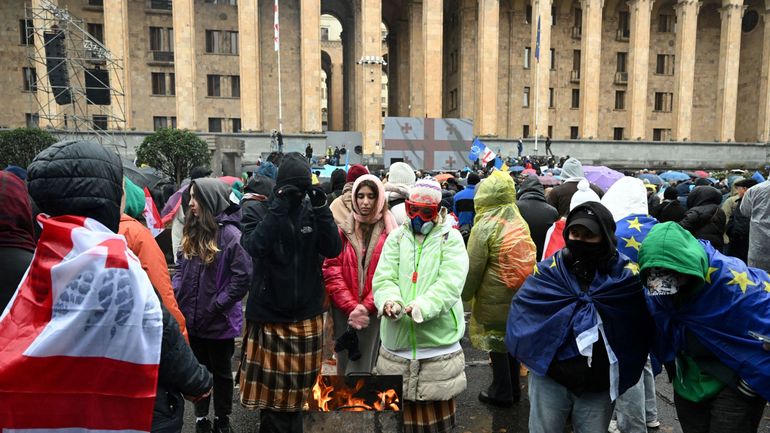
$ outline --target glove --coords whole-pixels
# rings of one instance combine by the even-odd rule
[[[369,313],[367,309],[362,304],[358,304],[355,308],[350,314],[348,320],[348,324],[356,330],[360,330],[366,328],[369,324]]]
[[[325,193],[322,187],[318,186],[313,186],[308,192],[312,206],[316,208],[324,206],[327,204],[327,198]]]
[[[276,186],[274,190],[274,198],[269,208],[270,210],[282,215],[288,214],[289,210],[301,203],[304,193],[297,187],[293,185],[286,185],[281,187]]]

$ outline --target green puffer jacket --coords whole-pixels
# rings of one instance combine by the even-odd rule
[[[507,320],[512,298],[518,289],[532,272],[536,261],[536,248],[531,238],[528,226],[522,217],[515,203],[516,195],[514,182],[507,173],[496,171],[479,185],[474,200],[476,214],[473,228],[468,242],[469,271],[461,298],[467,302],[472,301],[473,306],[470,327],[470,336],[473,346],[481,350],[500,352],[507,352],[504,342]]]
[[[422,320],[418,322],[405,314],[394,320],[382,319],[380,331],[383,346],[390,350],[413,350],[446,346],[458,342],[464,334],[465,328],[462,303],[460,297],[468,269],[468,258],[461,234],[446,222],[443,213],[438,224],[421,242],[416,240],[409,225],[405,224],[390,233],[384,245],[372,282],[375,305],[381,315],[385,303],[389,301],[397,303],[404,307],[411,305],[419,310]],[[416,271],[418,280],[413,284],[413,275]]]

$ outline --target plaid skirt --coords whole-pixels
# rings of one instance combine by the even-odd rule
[[[248,323],[244,340],[239,373],[240,396],[241,404],[248,409],[267,409],[286,412],[301,411],[311,393],[322,365],[323,325],[323,315],[295,323]]]
[[[442,401],[414,401],[404,400],[403,405],[404,429],[404,433],[442,433],[451,431],[456,424],[456,403],[454,397],[453,399]]]

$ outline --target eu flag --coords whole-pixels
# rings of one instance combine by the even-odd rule
[[[540,40],[541,28],[540,17],[538,17],[537,31],[536,40],[535,55],[535,59],[539,62],[540,52]]]
[[[617,247],[618,251],[627,256],[634,264],[638,263],[638,258],[639,250],[643,241],[654,225],[659,222],[654,218],[646,215],[631,215],[616,222],[616,231]]]

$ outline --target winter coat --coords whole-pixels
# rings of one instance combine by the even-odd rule
[[[2,204],[0,208],[0,312],[3,311],[15,292],[32,260],[35,248],[31,203],[25,183],[14,175],[6,171],[0,171],[0,200]]]
[[[325,294],[322,285],[321,265],[319,255],[327,258],[336,257],[341,252],[341,240],[331,212],[327,206],[314,208],[307,197],[298,209],[287,213],[274,193],[268,200],[249,207],[241,222],[244,228],[241,243],[255,263],[255,281],[249,294],[246,315],[249,321],[276,323],[292,323],[315,317],[324,311]]]
[[[726,234],[729,238],[729,243],[726,247],[726,254],[740,259],[747,263],[748,261],[749,238],[750,232],[750,225],[751,221],[749,216],[744,214],[740,208],[741,198],[736,202],[737,206],[733,210],[726,229]]]
[[[578,189],[578,183],[581,178],[571,178],[571,179],[552,189],[547,198],[547,203],[556,208],[559,213],[559,216],[565,216],[569,214],[570,210],[570,202],[573,196]],[[590,184],[590,188],[601,198],[604,194],[604,191],[599,187],[593,184]]]
[[[678,199],[676,200],[664,200],[654,211],[652,215],[660,222],[674,222],[679,223],[684,218],[686,211]]]
[[[708,186],[700,186],[693,189],[687,197],[687,202],[688,208],[684,218],[678,223],[692,234],[698,239],[708,240],[717,250],[722,251],[724,244],[723,236],[725,232],[726,224],[726,218],[724,213],[720,207],[722,199],[721,193],[715,188]]]
[[[742,200],[740,208],[742,213],[751,218],[748,257],[748,262],[749,266],[760,268],[766,271],[770,271],[770,181],[765,181],[747,190]]]
[[[518,198],[517,205],[520,213],[529,226],[530,235],[536,247],[537,253],[537,259],[542,258],[546,234],[553,223],[559,218],[558,211],[552,206],[547,203],[544,192],[544,187],[535,176],[528,176],[522,183],[518,193]]]
[[[179,325],[164,306],[163,311],[163,334],[160,357],[157,392],[153,412],[152,433],[175,433],[182,431],[185,402],[182,395],[199,396],[211,389],[213,382],[212,376],[205,366],[201,366],[179,330]]]
[[[342,195],[342,191],[345,184],[346,172],[341,169],[336,169],[332,172],[329,185],[330,191],[327,195],[328,204],[329,203],[333,202],[336,198]],[[269,193],[265,195],[269,195]]]
[[[345,184],[342,190],[342,194],[329,204],[329,208],[333,216],[335,224],[338,226],[346,223],[352,211],[352,191],[353,181]]]
[[[126,239],[128,247],[137,257],[164,305],[180,327],[180,331],[187,340],[187,334],[185,317],[180,310],[175,297],[165,257],[163,253],[148,228],[130,216],[123,214],[120,221],[119,231]]]
[[[457,217],[460,226],[467,225],[472,226],[474,222],[474,218],[476,214],[474,208],[474,197],[476,193],[477,185],[468,185],[465,189],[459,192],[454,196],[453,211]]]
[[[481,183],[475,196],[476,218],[468,243],[469,269],[462,294],[463,301],[472,302],[472,313],[470,325],[470,336],[473,346],[481,350],[507,353],[504,342],[507,318],[511,300],[515,293],[532,271],[536,262],[536,248],[531,238],[527,224],[521,216],[515,203],[516,192],[514,182],[508,174],[497,171]]]
[[[180,309],[185,316],[189,335],[208,339],[227,339],[241,336],[243,317],[241,300],[249,290],[252,274],[252,263],[248,254],[240,245],[241,234],[239,227],[241,216],[240,208],[234,205],[216,217],[218,226],[217,243],[219,250],[211,264],[205,265],[199,257],[184,258],[184,254],[180,252],[177,261],[177,269],[173,279],[173,286]]]
[[[417,239],[408,225],[402,225],[388,235],[373,279],[374,301],[380,315],[386,302],[395,302],[403,307],[410,306],[420,311],[409,318],[405,313],[394,320],[382,320],[381,325],[381,336],[383,347],[393,351],[440,347],[454,344],[463,337],[465,329],[464,316],[461,295],[468,269],[468,258],[462,237],[459,232],[446,223],[446,211],[442,210],[438,225],[421,240]],[[416,282],[412,282],[416,271]]]

